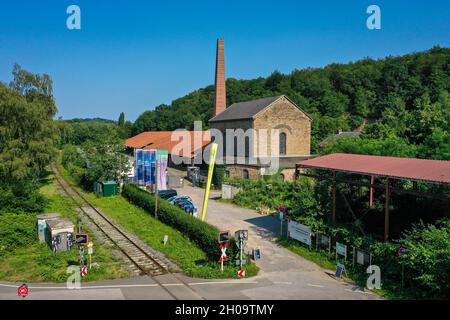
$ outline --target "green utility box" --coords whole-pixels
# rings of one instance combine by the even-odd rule
[[[113,181],[104,181],[100,182],[98,181],[94,183],[94,190],[97,195],[100,196],[106,197],[116,195],[119,193],[118,190],[118,186],[117,182]]]

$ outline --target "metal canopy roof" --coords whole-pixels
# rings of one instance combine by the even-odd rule
[[[450,184],[450,161],[436,160],[430,160],[410,158],[391,157],[336,153],[316,158],[298,162],[296,167],[323,169],[341,171],[365,175],[370,175],[431,182]]]

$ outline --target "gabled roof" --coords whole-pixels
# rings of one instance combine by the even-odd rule
[[[172,135],[174,131],[147,131],[139,134],[126,140],[125,145],[130,148],[145,149],[161,149],[168,150],[168,154],[189,158],[193,157],[198,150],[208,145],[211,141],[211,136],[209,131],[187,131],[186,133],[189,137],[190,141],[188,145],[190,148],[189,150],[185,149],[181,150],[175,154],[172,153],[173,148],[178,145],[181,141],[172,139]],[[199,142],[194,140],[200,137]]]
[[[275,97],[271,97],[265,98],[244,102],[235,103],[230,106],[222,112],[208,121],[213,122],[222,121],[244,119],[249,119],[268,106],[281,97],[277,96]]]
[[[297,163],[297,167],[333,170],[366,175],[371,175],[421,181],[433,182],[450,184],[450,161],[394,157],[335,153],[316,158],[303,161]]]
[[[235,120],[239,120],[252,119],[260,112],[282,97],[284,97],[288,100],[295,105],[288,97],[283,95],[279,96],[265,98],[244,102],[235,103],[230,106],[224,111],[209,120],[211,122],[215,122]],[[304,111],[299,108],[307,117],[311,119]]]

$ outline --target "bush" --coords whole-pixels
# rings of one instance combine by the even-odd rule
[[[0,185],[0,212],[30,213],[37,213],[42,211],[46,203],[46,199],[38,192],[39,183],[34,181],[23,181],[14,185]]]
[[[0,256],[12,251],[17,248],[23,247],[31,244],[36,241],[36,215],[20,213],[22,214],[8,213],[0,213]]]
[[[405,273],[408,277],[407,280],[417,296],[422,298],[439,297],[443,297],[450,298],[450,219],[444,219],[436,225],[428,225],[420,224],[415,226],[412,230],[405,233],[399,243],[408,250],[406,255],[402,257],[403,262],[405,266]]]
[[[212,179],[212,183],[215,187],[216,188],[221,188],[222,185],[225,177],[225,166],[223,165],[215,165],[214,167]]]
[[[207,254],[208,258],[217,261],[220,256],[217,241],[219,230],[215,227],[196,218],[186,213],[177,207],[162,199],[158,199],[158,219],[164,223],[178,230],[192,241]],[[125,184],[123,188],[122,195],[132,203],[137,206],[145,210],[154,216],[154,196],[140,189],[136,185]],[[229,246],[228,252],[231,258],[235,249],[234,240],[232,239]]]

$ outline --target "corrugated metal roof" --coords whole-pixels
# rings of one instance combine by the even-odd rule
[[[137,135],[126,140],[125,145],[131,148],[158,149],[168,150],[168,154],[192,158],[198,150],[208,145],[211,141],[210,131],[180,131],[189,136],[190,144],[187,148],[180,150],[174,151],[175,147],[180,143],[180,140],[173,140],[172,135],[174,131],[148,131]],[[200,141],[193,141],[197,139]],[[198,136],[202,136],[199,139]]]
[[[244,102],[235,103],[230,106],[222,112],[208,121],[212,122],[224,121],[233,120],[237,120],[250,119],[259,112],[280,98],[282,96],[278,96],[272,97],[265,98]]]
[[[309,168],[326,169],[367,175],[371,175],[389,177],[422,181],[435,182],[450,184],[450,161],[393,157],[362,155],[337,153],[316,158],[298,162],[297,167]]]

